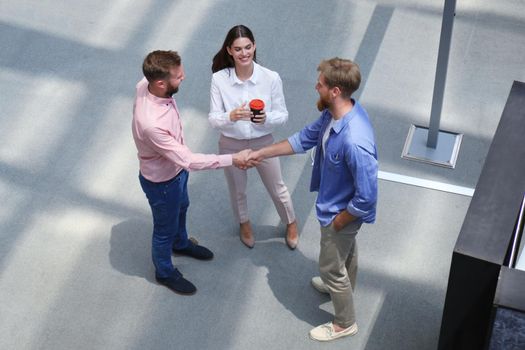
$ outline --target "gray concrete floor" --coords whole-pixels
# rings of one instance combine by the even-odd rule
[[[200,289],[194,297],[180,297],[155,284],[149,255],[151,226],[149,208],[137,180],[138,167],[130,127],[134,89],[143,57],[152,49],[173,49],[181,52],[188,76],[177,96],[189,145],[198,152],[216,152],[218,135],[207,123],[211,59],[231,25],[242,23],[250,26],[256,36],[259,62],[281,74],[291,121],[274,134],[280,140],[317,117],[315,84],[319,60],[337,55],[357,60],[365,77],[358,97],[368,110],[375,126],[382,171],[474,188],[513,80],[525,81],[525,3],[518,1],[458,1],[442,119],[442,129],[465,134],[455,170],[400,159],[410,124],[428,125],[439,39],[443,1],[286,1],[74,1],[0,1],[0,195],[4,202],[0,214],[0,349],[317,349],[321,345],[308,339],[307,330],[331,319],[331,302],[311,288],[308,280],[316,274],[319,234],[313,204],[316,195],[308,192],[311,165],[308,154],[282,158],[283,173],[300,219],[301,241],[298,250],[291,253],[282,242],[283,227],[254,171],[250,172],[250,205],[257,238],[255,249],[249,251],[238,241],[222,171],[194,172],[190,178],[191,209],[188,229],[217,254],[211,263],[176,257],[173,262]],[[432,349],[436,348],[452,250],[471,198],[465,196],[381,180],[377,224],[365,226],[359,235],[360,267],[356,299],[360,332],[354,337],[323,345],[326,349]]]

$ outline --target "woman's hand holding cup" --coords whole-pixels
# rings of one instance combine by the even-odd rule
[[[247,121],[251,120],[252,114],[250,110],[246,108],[247,102],[246,102],[241,105],[241,106],[237,108],[232,110],[230,113],[230,119],[232,122],[236,122],[240,120],[244,120]]]
[[[260,124],[264,124],[266,119],[266,116],[264,108],[265,106],[264,101],[260,99],[253,99],[252,101],[251,99],[249,106],[252,114],[251,120],[253,123]]]
[[[258,112],[260,113],[255,115],[254,115],[251,117],[251,121],[256,124],[264,124],[266,119],[266,115],[264,110],[262,110]]]

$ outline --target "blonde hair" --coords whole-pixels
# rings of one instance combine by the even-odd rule
[[[317,71],[323,74],[325,81],[329,88],[337,87],[341,90],[343,98],[350,99],[353,93],[359,88],[361,80],[361,73],[358,65],[349,59],[344,59],[337,57],[321,61],[317,69]]]

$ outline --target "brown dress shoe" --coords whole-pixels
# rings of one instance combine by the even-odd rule
[[[285,239],[286,243],[290,250],[293,250],[297,248],[299,235],[298,234],[297,223],[295,220],[294,222],[287,225],[286,237]]]
[[[240,224],[240,239],[242,243],[246,246],[251,249],[254,247],[255,241],[252,230],[251,225],[249,221]]]

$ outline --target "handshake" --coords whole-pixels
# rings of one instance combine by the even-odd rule
[[[240,169],[245,170],[258,165],[264,160],[263,149],[256,151],[250,149],[246,149],[232,155],[233,165]]]

